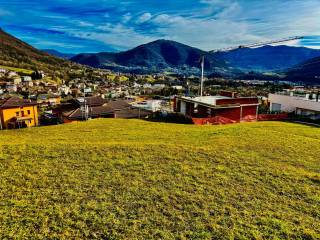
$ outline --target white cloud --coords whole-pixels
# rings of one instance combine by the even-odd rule
[[[95,25],[89,22],[83,21],[79,21],[78,24],[80,27],[92,27]]]
[[[132,18],[132,17],[131,13],[127,13],[123,15],[122,18],[122,22],[125,23],[129,22]]]
[[[182,42],[206,50],[211,50],[228,46],[237,44],[259,41],[262,39],[249,33],[246,23],[240,23],[227,20],[217,20],[211,19],[207,20],[190,18],[186,18],[179,16],[170,16],[166,14],[162,14],[151,20],[155,23],[161,26],[158,30],[158,33],[169,39]]]
[[[93,31],[83,32],[73,31],[71,32],[72,36],[99,41],[104,43],[107,45],[116,47],[120,49],[126,49],[134,47],[142,44],[148,42],[155,40],[155,38],[147,36],[136,31],[132,27],[128,27],[122,24],[118,24],[114,25],[108,23],[104,25],[96,28],[103,32],[97,32]]]
[[[315,4],[315,1],[308,0],[304,1],[273,1],[272,4],[267,1],[240,1],[229,0],[225,1],[217,0],[203,0],[200,2],[210,6],[204,10],[208,14],[203,17],[184,17],[177,15],[161,14],[153,18],[151,21],[159,26],[158,33],[166,38],[173,40],[180,41],[193,46],[208,50],[240,45],[300,35],[320,35],[320,19],[319,15],[320,9],[320,4]],[[288,42],[288,44],[297,45],[301,44],[300,40],[295,42]]]
[[[139,24],[149,21],[152,17],[151,13],[147,12],[139,16],[136,22],[137,23]]]

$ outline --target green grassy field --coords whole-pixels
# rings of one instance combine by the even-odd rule
[[[20,73],[29,75],[33,73],[34,72],[33,70],[29,70],[25,69],[12,67],[4,66],[0,65],[0,68],[5,69],[12,71],[14,71]]]
[[[202,126],[155,123],[139,120],[100,119],[88,122],[30,129],[4,131],[0,131],[0,238],[33,239],[183,239],[320,239],[320,129],[296,124],[273,122],[248,123],[222,126]]]

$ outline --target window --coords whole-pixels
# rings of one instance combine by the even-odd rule
[[[16,112],[16,116],[18,117],[20,115],[19,112]]]
[[[30,110],[27,110],[28,115],[30,115]]]
[[[276,103],[272,103],[272,107],[271,107],[273,112],[281,112],[281,104]]]
[[[24,111],[21,111],[21,115],[23,118],[24,114]]]

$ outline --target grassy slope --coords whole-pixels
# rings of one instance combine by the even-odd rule
[[[33,70],[29,70],[25,69],[12,67],[4,66],[0,65],[0,68],[9,70],[24,74],[28,74],[29,75],[33,73],[34,72]]]
[[[120,120],[104,119],[75,124],[11,131],[1,131],[0,138],[0,233],[2,238],[13,236],[17,238],[29,237],[34,238],[46,236],[61,238],[125,238],[129,239],[156,238],[166,239],[179,238],[199,239],[212,237],[217,239],[242,238],[297,238],[314,239],[320,236],[320,129],[290,123],[252,123],[222,126],[201,126],[154,123],[136,120]]]
[[[16,68],[20,70],[24,71],[24,69],[29,70],[43,70],[46,74],[53,75],[60,78],[65,76],[65,74],[70,73],[70,69],[76,70],[84,68],[79,65],[63,59],[53,56],[39,50],[7,33],[0,29],[0,65],[5,66]]]

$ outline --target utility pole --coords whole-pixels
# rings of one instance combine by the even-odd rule
[[[201,59],[201,76],[200,91],[200,96],[203,96],[203,89],[204,75],[204,56],[202,56]]]
[[[83,93],[84,91],[84,120],[87,121],[88,119],[88,107],[86,103],[86,92],[85,87],[86,87],[84,83]]]

